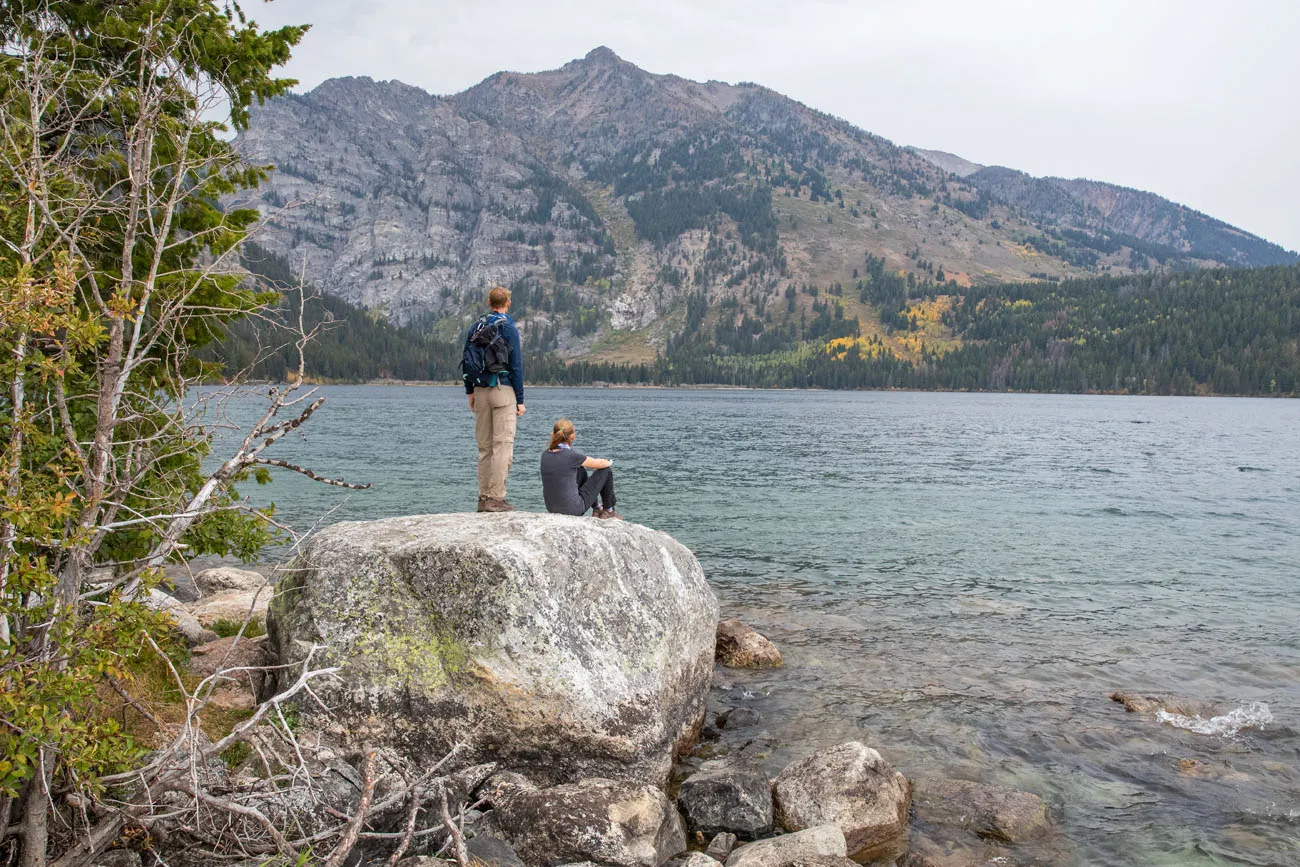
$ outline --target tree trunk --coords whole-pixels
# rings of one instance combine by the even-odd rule
[[[36,773],[30,781],[23,799],[23,830],[21,836],[22,843],[19,867],[43,867],[47,864],[49,801],[49,766],[53,757],[43,747]]]

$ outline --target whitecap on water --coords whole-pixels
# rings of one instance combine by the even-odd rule
[[[1262,702],[1253,702],[1246,706],[1237,708],[1225,714],[1208,718],[1170,713],[1162,709],[1156,713],[1157,721],[1199,734],[1229,737],[1236,734],[1243,729],[1252,728],[1263,729],[1265,725],[1273,722],[1274,718],[1267,704]]]

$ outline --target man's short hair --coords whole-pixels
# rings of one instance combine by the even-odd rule
[[[490,291],[488,295],[488,300],[489,306],[495,309],[499,309],[503,308],[509,304],[511,300],[511,294],[509,289],[501,286],[497,286]]]

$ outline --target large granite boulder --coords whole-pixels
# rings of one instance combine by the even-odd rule
[[[550,784],[595,777],[662,783],[667,778],[675,752],[691,744],[702,724],[712,669],[718,605],[693,554],[668,535],[631,523],[518,513],[433,515],[336,524],[316,535],[276,587],[268,628],[280,664],[295,666],[279,678],[284,685],[313,650],[312,664],[340,666],[339,676],[313,687],[331,713],[318,721],[360,741],[393,745],[417,760],[435,760],[460,743],[459,761],[499,760],[503,766]],[[309,719],[319,705],[304,701],[300,707]]]
[[[777,822],[790,832],[833,823],[843,831],[849,855],[859,860],[868,860],[876,854],[896,847],[905,836],[910,802],[910,786],[905,777],[896,771],[874,750],[858,742],[850,742],[821,750],[788,766],[772,783]]]

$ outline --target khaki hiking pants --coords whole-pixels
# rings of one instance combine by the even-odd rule
[[[513,446],[516,430],[516,403],[513,387],[504,384],[493,387],[475,387],[475,433],[478,449],[478,496],[502,500],[506,498],[507,477],[513,461]]]

